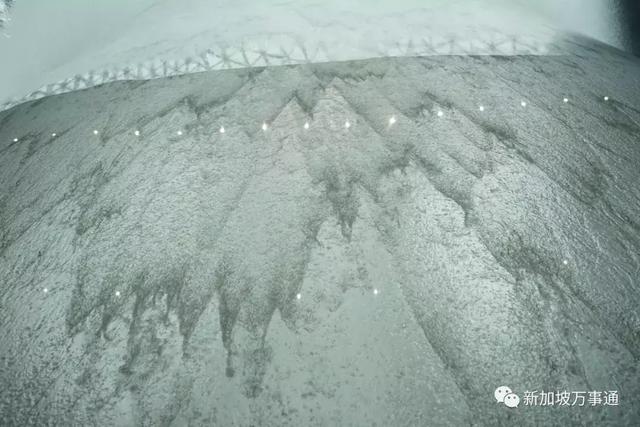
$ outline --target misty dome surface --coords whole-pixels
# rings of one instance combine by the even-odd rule
[[[551,37],[554,53],[409,52],[331,56],[293,60],[291,56],[263,56],[261,62],[242,63],[242,48],[226,58],[219,50],[129,68],[124,62],[86,74],[66,74],[31,98],[13,100],[0,113],[0,426],[354,426],[639,425],[640,417],[640,70],[639,58],[593,39],[565,33]],[[18,1],[9,28],[17,24]]]

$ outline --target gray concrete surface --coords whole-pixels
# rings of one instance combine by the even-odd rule
[[[431,425],[637,425],[640,419],[640,278],[640,62],[611,48],[576,38],[573,55],[556,56],[391,58],[337,63],[208,72],[158,80],[114,83],[21,104],[0,115],[0,425],[426,426]],[[495,402],[493,391],[506,384],[522,397],[525,390],[617,390],[621,396],[619,406],[509,408]]]

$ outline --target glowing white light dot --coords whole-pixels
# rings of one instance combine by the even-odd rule
[[[182,136],[183,134],[184,133],[180,130],[176,132],[178,133],[177,134],[178,136]]]
[[[351,123],[347,120],[345,123],[345,125],[344,125],[346,129],[349,129],[351,127]]]
[[[521,101],[520,105],[523,107],[526,107],[527,106],[527,102],[525,101]]]
[[[57,135],[56,133],[52,133],[51,136],[55,138]]]
[[[14,142],[18,142],[18,138],[14,138],[13,141]]]
[[[135,130],[134,134],[136,135],[134,136],[140,136],[140,132],[139,130]]]
[[[486,108],[482,105],[479,106],[479,111],[483,112],[485,109]]]
[[[379,292],[377,288],[373,290],[374,295],[378,295]]]
[[[395,116],[391,116],[389,119],[389,124],[390,126],[395,124],[396,122],[396,118]]]
[[[563,100],[564,103],[568,103],[569,102],[568,98],[565,97]]]
[[[568,260],[564,259],[566,260],[563,260],[563,264],[566,265],[568,265]]]
[[[268,129],[268,126],[266,122],[262,124],[262,130],[265,131]]]
[[[48,293],[48,288],[45,287],[43,290],[43,291],[45,294]]]
[[[224,126],[221,126],[219,131],[222,135],[223,134],[225,133],[225,129]]]
[[[120,297],[121,295],[120,291],[116,291],[115,294],[116,297]]]
[[[299,300],[301,299],[301,295],[299,292],[296,296],[296,299]]]
[[[93,133],[94,135],[98,135],[99,134],[98,130],[94,130]]]
[[[310,122],[305,122],[304,127],[305,130],[308,130],[310,126],[309,123]]]
[[[438,118],[439,117],[443,117],[444,114],[443,111],[439,110],[437,113]]]
[[[605,96],[604,99],[604,101],[609,101],[609,97],[607,96]]]

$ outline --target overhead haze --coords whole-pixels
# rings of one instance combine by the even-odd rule
[[[5,37],[0,37],[0,56],[4,65],[0,68],[0,103],[10,98],[23,96],[45,85],[92,70],[111,69],[157,59],[181,59],[209,48],[237,47],[251,41],[264,40],[283,35],[304,45],[321,44],[329,51],[340,52],[336,59],[360,59],[375,48],[387,49],[395,43],[412,37],[457,36],[462,40],[477,38],[481,31],[502,32],[508,36],[537,36],[542,44],[548,42],[550,31],[581,33],[622,49],[631,49],[629,37],[625,36],[621,14],[622,8],[617,0],[520,0],[516,1],[496,0],[367,1],[355,0],[318,2],[309,0],[283,2],[271,0],[258,2],[245,0],[212,2],[207,0],[115,0],[107,2],[28,0],[18,0],[11,9],[11,20],[4,29]]]

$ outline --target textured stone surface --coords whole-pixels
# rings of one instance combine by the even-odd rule
[[[585,41],[575,46],[575,54],[555,57],[454,57],[404,58],[210,72],[145,82],[115,83],[23,104],[0,114],[0,421],[1,425],[399,425],[568,425],[572,424],[635,425],[640,419],[638,361],[640,357],[640,62]],[[493,390],[505,384],[521,395],[526,390],[619,390],[620,406],[509,409],[494,402]]]

